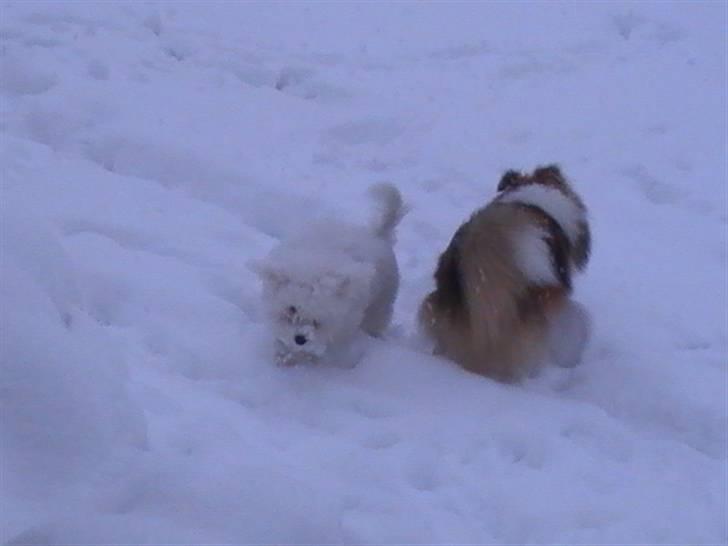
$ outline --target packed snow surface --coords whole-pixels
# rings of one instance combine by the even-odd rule
[[[728,302],[728,229],[726,153],[726,2],[376,2],[14,2],[0,3],[1,250],[0,439],[0,541],[5,544],[651,543],[726,543]],[[504,386],[431,356],[414,323],[418,304],[431,287],[435,261],[462,220],[492,197],[502,171],[559,162],[590,209],[595,251],[586,274],[577,279],[575,296],[593,314],[593,334],[582,364],[572,370],[552,367],[521,385]],[[384,339],[370,341],[365,357],[355,369],[274,367],[253,262],[299,226],[326,217],[367,222],[366,188],[386,179],[399,187],[411,210],[399,226],[397,247],[403,280],[393,324]]]

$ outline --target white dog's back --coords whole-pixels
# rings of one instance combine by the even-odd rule
[[[319,265],[332,271],[336,271],[338,261],[344,258],[371,269],[372,274],[369,280],[369,303],[365,311],[361,326],[364,331],[373,336],[380,336],[390,323],[394,304],[399,287],[399,270],[393,248],[395,240],[395,230],[406,211],[400,192],[392,184],[382,183],[371,186],[369,193],[375,202],[375,209],[373,217],[368,226],[359,226],[341,222],[320,222],[309,225],[286,243],[304,250],[309,258],[317,261]]]
[[[393,248],[395,229],[405,212],[399,191],[391,184],[379,184],[371,187],[370,194],[375,204],[375,213],[368,225],[355,225],[340,221],[320,221],[307,225],[279,244],[257,268],[264,283],[264,295],[275,331],[278,362],[285,365],[298,361],[317,361],[328,356],[338,360],[351,344],[361,331],[373,336],[380,336],[390,323],[399,285],[399,272]]]

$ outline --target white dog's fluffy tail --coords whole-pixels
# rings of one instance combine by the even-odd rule
[[[376,209],[375,214],[371,222],[372,229],[376,236],[385,239],[392,241],[394,240],[394,230],[407,211],[400,193],[398,189],[393,185],[389,183],[379,183],[370,187],[369,194],[376,203]]]

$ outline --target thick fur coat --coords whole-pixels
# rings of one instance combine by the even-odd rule
[[[351,351],[360,335],[380,336],[390,323],[399,285],[399,270],[393,249],[395,229],[405,212],[400,192],[391,184],[377,184],[369,190],[375,206],[375,213],[369,226],[362,226],[336,221],[314,223],[305,227],[295,235],[281,242],[257,268],[263,283],[264,302],[275,339],[277,363],[281,365],[327,360],[337,365],[351,366],[357,358]]]
[[[436,353],[446,356],[471,371],[503,381],[519,380],[548,358],[564,366],[574,365],[579,360],[588,336],[589,322],[587,311],[570,299],[573,273],[585,269],[592,248],[586,208],[556,166],[538,167],[530,176],[509,170],[498,184],[498,195],[487,205],[473,214],[457,231],[439,259],[435,273],[436,289],[426,297],[420,308],[419,320],[426,333],[434,340]]]

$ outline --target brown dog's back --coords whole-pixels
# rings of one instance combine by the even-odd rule
[[[576,249],[560,224],[541,208],[530,203],[496,198],[460,227],[441,256],[435,274],[436,288],[424,301],[420,311],[420,323],[435,341],[436,352],[452,359],[468,370],[504,381],[516,380],[526,374],[545,356],[550,316],[558,312],[567,301],[571,288],[571,274],[574,267],[584,266],[589,247]],[[579,210],[586,211],[577,196],[566,186],[570,193],[564,192],[564,198],[572,201]],[[526,184],[519,174],[518,185],[501,182],[506,193]]]

